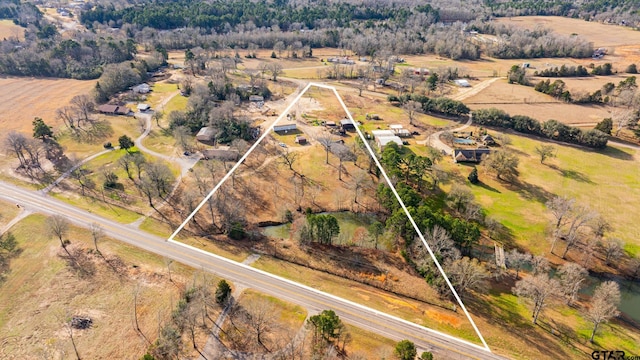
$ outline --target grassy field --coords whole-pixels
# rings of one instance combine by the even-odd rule
[[[34,215],[25,219],[12,229],[23,252],[12,261],[10,275],[0,286],[0,335],[3,340],[0,357],[7,358],[63,358],[74,352],[64,323],[71,315],[88,316],[93,319],[93,326],[85,330],[74,330],[74,336],[81,358],[138,358],[144,354],[148,345],[136,332],[132,324],[133,293],[138,291],[138,320],[142,331],[150,340],[157,336],[158,319],[167,318],[179,296],[180,284],[189,282],[195,271],[179,264],[173,264],[172,273],[173,283],[168,280],[165,262],[162,258],[122,243],[106,239],[99,243],[100,250],[107,258],[118,256],[124,264],[120,276],[95,254],[88,254],[96,268],[95,274],[87,278],[80,277],[68,268],[64,259],[57,255],[62,252],[58,240],[48,237],[44,228],[44,216]],[[93,248],[89,232],[73,226],[68,236],[72,247]]]
[[[540,26],[551,29],[558,34],[569,36],[576,34],[594,43],[594,48],[603,47],[615,47],[625,45],[637,45],[640,41],[640,33],[629,27],[611,25],[595,22],[590,22],[579,19],[575,19],[556,16],[522,16],[518,17],[503,17],[493,20],[498,23],[514,25],[532,30]]]
[[[515,243],[537,254],[550,250],[545,231],[552,217],[543,204],[557,194],[576,198],[579,203],[586,204],[604,216],[612,225],[614,230],[609,236],[619,237],[627,243],[626,250],[632,255],[640,254],[640,230],[635,225],[634,206],[640,199],[640,181],[637,176],[640,172],[639,154],[632,149],[610,146],[600,151],[585,150],[570,146],[557,145],[557,158],[548,159],[543,165],[533,151],[540,141],[516,135],[510,135],[513,141],[512,148],[519,154],[520,162],[519,168],[520,174],[518,182],[514,184],[504,183],[487,174],[480,168],[481,186],[469,186],[488,215],[502,222],[512,234]],[[471,170],[471,166],[444,161],[443,163],[453,172],[465,178]],[[579,258],[578,254],[570,253],[570,257]]]
[[[95,85],[95,81],[84,81],[68,79],[50,79],[2,77],[0,83],[3,95],[3,100],[0,104],[0,111],[3,115],[0,121],[0,125],[5,132],[14,130],[32,134],[32,122],[35,117],[41,117],[47,124],[56,127],[62,123],[54,116],[57,109],[67,105],[74,96],[89,93]]]
[[[464,101],[472,110],[493,107],[504,110],[511,115],[526,115],[542,121],[553,119],[576,126],[582,125],[592,127],[598,122],[610,115],[607,108],[603,106],[569,104],[558,101],[547,95],[535,91],[533,87],[509,84],[504,79],[493,83],[486,89]],[[572,92],[576,89],[592,86],[585,80],[581,87],[568,87]],[[594,79],[596,87],[600,86],[600,79]],[[576,85],[578,80],[574,80],[572,84]],[[613,78],[610,80],[615,82],[618,78]]]
[[[251,265],[257,268],[296,281],[314,288],[364,305],[434,329],[466,339],[472,342],[477,342],[478,340],[471,326],[464,316],[441,307],[435,306],[396,296],[366,285],[349,280],[278,260],[262,257]]]
[[[0,39],[16,38],[21,41],[24,40],[24,35],[25,29],[19,26],[14,24],[12,20],[8,19],[6,20],[0,20]]]
[[[4,201],[0,201],[0,229],[7,224],[16,216],[20,213],[20,209],[15,204]]]

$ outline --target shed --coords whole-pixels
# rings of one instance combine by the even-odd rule
[[[355,124],[349,119],[343,119],[340,121],[341,127],[345,130],[355,130]]]
[[[272,129],[276,132],[284,132],[293,131],[297,129],[297,127],[296,123],[282,123],[284,124],[276,125]]]
[[[336,122],[334,121],[326,121],[325,124],[325,126],[330,127],[334,127],[336,126]]]
[[[381,152],[382,151],[383,151],[386,145],[390,143],[394,143],[398,145],[399,146],[403,146],[403,142],[402,141],[398,136],[392,135],[390,136],[377,136],[375,140]]]
[[[481,141],[486,145],[493,145],[495,144],[495,140],[494,139],[491,135],[487,134],[481,137]]]
[[[149,110],[152,108],[147,104],[138,104],[137,107],[138,111],[144,112]]]
[[[217,133],[218,132],[215,128],[211,127],[204,127],[199,130],[199,131],[196,136],[196,140],[203,142],[208,142],[212,141],[214,137]]]
[[[471,87],[471,84],[467,81],[469,80],[463,79],[458,79],[454,80],[454,82],[457,86],[464,87]]]
[[[295,143],[297,143],[301,145],[303,145],[307,143],[307,139],[305,137],[298,135],[295,139]]]
[[[250,95],[249,97],[249,101],[254,102],[262,102],[264,101],[264,97],[259,95]]]
[[[396,135],[400,137],[409,137],[411,136],[411,132],[409,130],[405,129],[397,129],[399,130],[395,131]]]
[[[453,158],[454,162],[472,162],[477,163],[490,154],[491,150],[489,149],[454,149]]]
[[[214,159],[222,161],[237,161],[239,157],[239,153],[236,149],[232,149],[228,146],[221,146],[214,149],[207,149],[202,151],[203,156],[205,160]]]

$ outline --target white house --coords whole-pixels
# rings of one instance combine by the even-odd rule
[[[398,145],[399,146],[403,146],[403,142],[402,141],[398,136],[392,135],[390,136],[376,136],[375,140],[381,152],[382,151],[383,151],[386,145],[390,143],[394,143]]]
[[[387,137],[394,136],[396,135],[394,131],[392,130],[373,130],[371,131],[372,135],[376,138],[381,137]]]

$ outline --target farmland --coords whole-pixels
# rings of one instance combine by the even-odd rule
[[[61,121],[56,118],[55,110],[68,104],[73,97],[77,95],[90,93],[95,85],[95,81],[86,81],[63,79],[0,77],[0,86],[3,100],[0,106],[0,126],[6,131],[14,130],[28,133],[32,132],[32,122],[35,117],[41,117],[47,123],[53,126],[61,125]]]

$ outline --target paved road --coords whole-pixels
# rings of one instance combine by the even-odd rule
[[[0,199],[19,204],[26,210],[48,214],[59,214],[68,217],[73,223],[85,227],[94,222],[101,224],[108,236],[193,267],[206,270],[239,284],[305,307],[311,312],[319,312],[325,309],[332,309],[345,321],[361,328],[377,333],[394,340],[408,339],[415,342],[418,348],[431,351],[449,359],[501,359],[503,358],[488,352],[479,346],[458,340],[369,308],[336,297],[227,259],[175,242],[168,242],[164,239],[144,232],[136,228],[113,221],[77,208],[53,198],[0,181]]]

